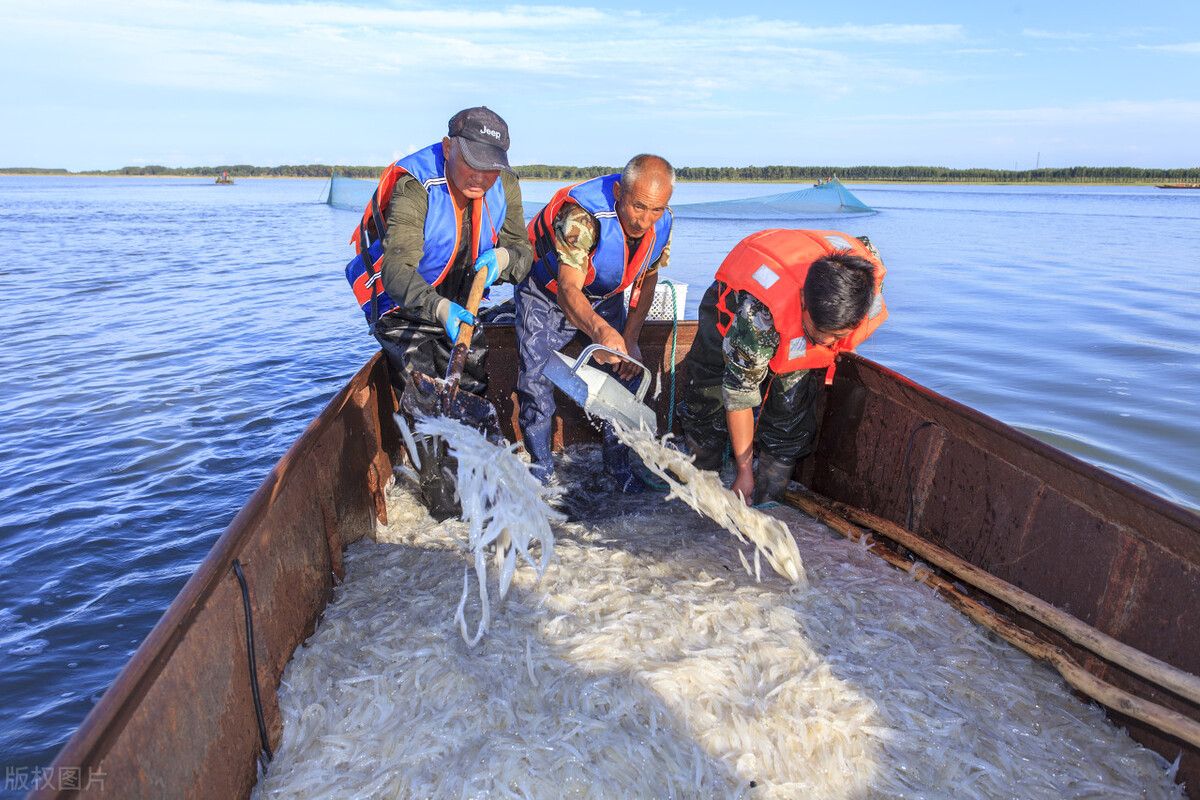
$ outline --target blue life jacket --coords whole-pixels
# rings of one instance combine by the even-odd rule
[[[624,290],[635,282],[639,284],[649,266],[657,260],[669,241],[673,215],[668,207],[652,229],[644,235],[636,253],[627,252],[626,238],[616,212],[612,186],[619,181],[619,173],[596,178],[559,190],[527,226],[536,256],[530,276],[540,287],[552,293],[557,294],[558,261],[554,240],[554,220],[565,203],[574,202],[592,214],[599,222],[600,234],[594,249],[589,256],[583,291],[593,303]]]
[[[402,175],[409,174],[422,183],[428,194],[428,209],[424,223],[424,243],[422,257],[417,267],[418,272],[432,287],[440,284],[453,265],[462,228],[461,210],[456,207],[447,184],[442,144],[438,142],[397,161],[386,169],[352,236],[357,255],[346,265],[345,274],[372,330],[380,317],[397,307],[382,286],[382,262],[387,212],[396,182]],[[481,254],[495,247],[507,212],[507,204],[502,181],[498,178],[481,199],[472,200],[472,263]]]

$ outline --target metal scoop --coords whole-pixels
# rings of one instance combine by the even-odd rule
[[[619,423],[633,430],[643,427],[657,434],[657,421],[653,411],[642,402],[651,382],[651,374],[648,368],[626,354],[599,344],[590,344],[575,360],[556,351],[555,356],[547,361],[543,373],[557,387],[583,408],[588,415]],[[586,363],[597,349],[612,353],[640,367],[643,372],[636,394],[629,391],[616,377]]]

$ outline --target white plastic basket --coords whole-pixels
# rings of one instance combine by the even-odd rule
[[[688,284],[664,279],[660,279],[656,286],[653,300],[647,316],[648,320],[671,320],[684,318],[687,288]],[[631,295],[631,288],[626,288],[625,293],[625,302],[628,307]]]

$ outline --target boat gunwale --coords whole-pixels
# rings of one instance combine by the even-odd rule
[[[1135,502],[1155,512],[1171,522],[1200,532],[1200,513],[1167,499],[1042,440],[969,406],[932,390],[881,364],[856,353],[845,353],[842,358],[868,371],[872,371],[916,394],[935,406],[952,412],[971,426],[981,428],[1016,445],[1016,453],[1032,455],[1024,464],[1005,458],[1008,463],[1048,483],[1050,478],[1039,470],[1034,458],[1044,459],[1061,468],[1124,498]],[[931,416],[909,406],[913,412],[921,416]],[[1075,499],[1094,508],[1095,504],[1080,498]],[[955,432],[964,439],[971,440],[962,430]],[[1130,527],[1134,531],[1145,533],[1141,529]]]
[[[73,768],[100,763],[163,671],[208,601],[232,573],[232,566],[267,514],[276,495],[294,473],[301,469],[308,455],[358,392],[371,387],[373,373],[380,368],[381,353],[377,352],[340,389],[273,466],[215,542],[136,650],[51,763],[50,770]],[[58,792],[48,787],[29,793],[30,798],[58,796]]]

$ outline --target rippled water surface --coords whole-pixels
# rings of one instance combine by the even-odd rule
[[[6,769],[45,766],[101,694],[261,479],[332,395],[374,350],[341,273],[356,213],[322,205],[322,181],[246,180],[224,187],[196,179],[0,178],[0,553],[0,753]],[[889,268],[885,291],[892,317],[862,352],[897,371],[1183,505],[1200,509],[1197,402],[1200,386],[1200,283],[1195,277],[1200,228],[1200,192],[1132,188],[855,186],[849,188],[879,213],[805,220],[794,225],[870,235]],[[676,223],[670,273],[687,284],[690,317],[722,256],[744,235],[779,222],[688,219]],[[676,202],[695,202],[788,191],[791,186],[682,184]],[[557,185],[527,182],[526,199],[545,200]]]

